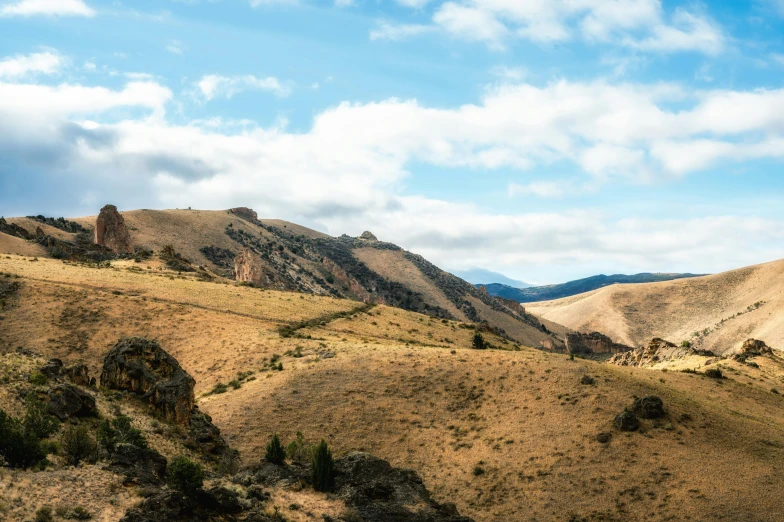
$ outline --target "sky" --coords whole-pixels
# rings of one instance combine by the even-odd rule
[[[585,0],[0,0],[0,215],[94,216],[106,202],[123,209],[252,207],[263,217],[287,219],[335,235],[358,235],[367,229],[452,271],[489,270],[533,284],[556,283],[600,273],[674,272],[712,273],[784,257],[784,0],[721,1]]]

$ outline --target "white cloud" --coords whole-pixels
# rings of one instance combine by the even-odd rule
[[[544,44],[549,44],[581,38],[589,42],[613,43],[646,51],[659,52],[690,51],[716,55],[724,49],[726,39],[721,28],[705,15],[678,7],[669,18],[659,0],[451,0],[437,6],[430,26],[399,26],[399,35],[409,37],[426,32],[425,27],[441,30],[446,34],[469,41],[483,42],[493,49],[502,49],[511,39],[520,38]],[[388,25],[383,33],[395,34],[395,25]],[[406,30],[407,27],[418,27],[417,31]]]
[[[20,0],[15,2],[6,4],[0,7],[0,17],[25,16],[45,15],[48,16],[82,16],[91,17],[95,15],[95,11],[84,3],[82,0]]]
[[[0,79],[18,79],[37,74],[53,75],[59,72],[65,63],[65,59],[59,54],[53,51],[45,51],[26,55],[16,55],[12,57],[8,57],[0,61]]]
[[[508,191],[510,196],[525,195],[531,195],[543,198],[561,198],[567,191],[567,187],[571,181],[563,180],[560,181],[538,181],[529,183],[524,185],[515,183],[509,184]]]
[[[176,40],[172,40],[169,44],[167,44],[165,48],[168,52],[173,54],[180,55],[184,54],[184,49],[183,45],[180,41]]]
[[[218,75],[208,75],[201,78],[197,83],[198,92],[200,97],[207,101],[209,101],[217,97],[223,97],[228,99],[241,92],[251,90],[261,90],[271,92],[277,96],[284,97],[288,96],[291,90],[289,86],[282,83],[275,77],[260,78],[252,75],[248,75],[227,77]]]
[[[395,24],[383,21],[378,23],[377,27],[369,32],[369,38],[372,40],[385,40],[396,41],[405,40],[434,30],[434,28],[428,25],[414,24]]]

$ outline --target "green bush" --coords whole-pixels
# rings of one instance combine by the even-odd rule
[[[487,349],[487,344],[484,338],[480,332],[476,332],[472,339],[472,347],[475,349]]]
[[[305,440],[304,436],[301,432],[297,432],[295,440],[289,443],[286,449],[286,453],[289,459],[290,460],[297,463],[303,464],[312,460],[313,454],[313,448],[311,444]]]
[[[21,422],[7,415],[4,411],[0,410],[0,455],[7,465],[11,467],[25,469],[44,461],[46,453],[39,440],[34,434],[27,432]]]
[[[70,465],[76,466],[82,462],[94,463],[97,458],[97,444],[94,438],[85,424],[79,424],[77,425],[70,425],[66,427],[61,437],[60,444],[61,449],[65,462]]]
[[[48,437],[57,432],[59,428],[59,422],[57,418],[49,414],[47,404],[39,399],[34,393],[29,393],[25,400],[25,415],[22,422],[25,432],[30,434],[39,439],[43,439]]]
[[[120,415],[111,421],[105,419],[99,426],[97,432],[97,441],[109,451],[113,451],[116,445],[121,443],[130,444],[142,448],[147,448],[148,445],[146,439],[140,430],[133,427],[130,417],[124,415]]]
[[[724,377],[722,371],[718,368],[711,368],[706,370],[705,370],[704,374],[708,377],[716,379],[723,379]]]
[[[201,465],[184,456],[180,456],[175,458],[168,467],[168,473],[169,485],[187,495],[192,496],[202,488],[204,477],[204,471]]]
[[[79,506],[72,508],[62,507],[58,507],[56,510],[57,515],[64,519],[69,520],[88,520],[92,519],[92,515],[84,508]]]
[[[54,519],[52,515],[52,507],[44,506],[37,510],[35,515],[34,522],[53,522]]]
[[[284,463],[286,453],[276,432],[272,437],[270,442],[266,448],[265,460],[271,463],[280,465]]]
[[[312,477],[313,486],[316,491],[327,492],[334,490],[334,463],[332,454],[323,438],[313,454]]]
[[[39,372],[33,372],[29,378],[29,382],[34,385],[39,386],[45,385],[49,382],[47,376]]]

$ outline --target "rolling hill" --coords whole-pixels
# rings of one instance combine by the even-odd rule
[[[600,331],[617,341],[634,346],[646,344],[654,337],[661,337],[677,344],[687,340],[696,348],[710,350],[718,354],[735,351],[749,338],[759,339],[776,349],[784,349],[784,261],[777,261],[714,275],[647,284],[620,284],[557,300],[526,305],[530,312],[580,331]]]
[[[607,286],[615,284],[628,284],[647,283],[696,277],[700,275],[690,274],[664,273],[642,273],[634,275],[599,275],[559,284],[519,288],[499,283],[494,283],[483,285],[489,294],[521,303],[527,303],[557,299],[592,291]]]

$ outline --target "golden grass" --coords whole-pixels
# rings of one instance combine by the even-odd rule
[[[0,258],[0,271],[18,273],[24,286],[0,322],[0,351],[22,345],[48,356],[86,360],[95,376],[105,351],[122,335],[143,335],[157,339],[197,380],[198,401],[248,464],[261,458],[272,431],[289,441],[298,430],[314,442],[324,437],[339,454],[360,449],[418,471],[439,502],[456,502],[461,512],[481,521],[575,520],[739,520],[776,521],[784,519],[779,486],[784,478],[784,398],[770,390],[784,388],[782,359],[757,358],[759,369],[733,362],[719,362],[729,379],[718,381],[699,375],[618,367],[541,352],[487,336],[490,342],[506,350],[469,350],[472,329],[386,306],[297,331],[303,338],[282,338],[276,331],[286,319],[309,319],[356,308],[356,302],[214,284],[138,271],[78,267],[50,260],[35,261]],[[597,443],[596,434],[612,430],[612,418],[637,396],[662,396],[669,415],[661,421],[644,421],[640,433],[615,433],[609,445]],[[238,387],[222,394],[206,394],[218,382],[225,383],[250,370],[254,373]],[[276,504],[299,503],[294,491],[275,492]],[[579,383],[586,372],[598,381],[591,387]],[[286,512],[293,518],[316,507]],[[272,370],[270,360],[283,364],[283,371]],[[485,473],[473,474],[478,465]]]

